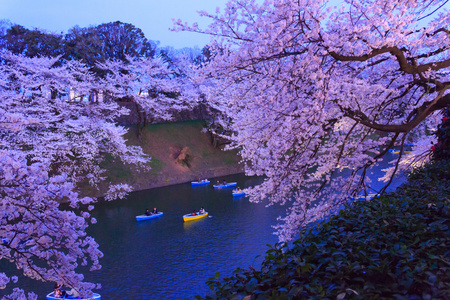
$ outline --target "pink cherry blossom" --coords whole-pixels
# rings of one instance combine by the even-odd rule
[[[201,69],[204,81],[203,90],[210,105],[220,112],[220,135],[229,139],[232,143],[229,148],[239,148],[248,175],[266,175],[264,183],[246,191],[250,196],[250,201],[258,202],[268,197],[271,204],[287,204],[287,214],[276,227],[281,240],[288,240],[296,235],[300,226],[338,212],[349,198],[362,191],[382,193],[386,187],[373,192],[370,180],[366,175],[370,167],[378,164],[394,146],[401,150],[392,167],[386,169],[386,185],[391,182],[396,171],[417,166],[429,157],[430,131],[437,128],[440,109],[450,104],[450,36],[449,32],[450,16],[446,1],[418,0],[358,0],[346,1],[338,7],[325,0],[283,0],[277,1],[231,0],[222,12],[200,14],[211,19],[209,27],[204,29],[177,21],[175,25],[177,30],[186,30],[211,35],[213,39],[210,45],[214,58],[206,68]],[[405,144],[414,144],[412,153],[404,153]]]
[[[100,66],[108,69],[106,78],[102,79],[93,76],[82,63],[71,61],[58,65],[59,58],[28,58],[1,51],[0,59],[0,258],[11,262],[26,276],[36,280],[55,282],[80,290],[82,295],[89,295],[99,284],[84,281],[84,276],[77,271],[78,265],[89,266],[90,270],[97,270],[101,268],[99,260],[103,255],[96,241],[85,233],[89,221],[94,224],[98,221],[90,215],[95,199],[78,195],[77,188],[81,183],[95,187],[105,179],[105,170],[99,167],[106,153],[142,170],[148,169],[150,158],[140,147],[127,145],[124,136],[128,129],[116,124],[116,118],[129,112],[117,104],[116,99],[127,96],[139,103],[145,112],[157,119],[170,119],[170,108],[180,109],[193,107],[196,94],[184,81],[173,79],[167,66],[157,59],[133,60],[128,64],[121,62],[106,62]],[[105,199],[110,200],[125,197],[133,188],[126,184],[111,185]],[[15,288],[8,299],[36,299],[34,294],[25,295],[24,291]],[[0,272],[0,288],[15,284],[16,278],[9,278],[7,274]],[[174,99],[166,97],[163,92],[174,92],[179,96]],[[154,90],[161,92],[151,96],[142,92]],[[64,206],[60,203],[68,203],[70,207]],[[126,75],[119,71],[127,70]]]

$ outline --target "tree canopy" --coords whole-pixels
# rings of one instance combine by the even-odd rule
[[[81,196],[77,193],[80,184],[89,184],[95,188],[104,178],[105,171],[100,166],[106,154],[144,170],[148,169],[150,159],[139,147],[126,145],[124,135],[128,130],[116,124],[116,118],[129,112],[118,105],[116,99],[126,96],[134,98],[148,115],[162,119],[170,119],[170,108],[180,109],[194,105],[191,92],[185,94],[183,83],[172,79],[170,70],[157,59],[145,58],[137,60],[127,56],[128,63],[118,60],[95,65],[100,70],[105,70],[106,77],[95,76],[87,65],[74,60],[57,65],[59,58],[35,57],[31,58],[6,52],[0,52],[0,258],[10,261],[26,276],[37,280],[57,282],[81,290],[83,295],[89,294],[89,290],[98,287],[93,283],[85,282],[78,269],[78,265],[89,266],[92,271],[100,268],[99,260],[103,255],[94,239],[85,233],[89,223],[97,223],[88,212],[94,208],[95,199]],[[105,200],[111,200],[124,197],[133,187],[125,184],[110,185]],[[18,279],[0,271],[0,290],[15,283]],[[23,289],[15,289],[10,299],[25,297]],[[178,93],[178,97],[169,99],[162,92]],[[30,294],[28,299],[34,299],[34,295]]]
[[[0,46],[15,54],[21,54],[30,57],[37,57],[41,56],[48,57],[55,57],[62,54],[64,49],[62,45],[63,41],[62,35],[46,33],[38,29],[30,30],[20,25],[13,25],[6,29],[4,34],[0,38]]]
[[[421,0],[417,1],[403,0],[384,1],[378,0],[345,1],[341,7],[334,7],[325,0],[275,1],[231,0],[222,13],[210,14],[206,12],[199,13],[212,19],[212,24],[205,29],[176,22],[177,29],[193,31],[212,35],[216,40],[210,45],[215,57],[204,71],[206,92],[212,104],[223,112],[223,127],[232,132],[228,137],[240,150],[248,175],[264,175],[268,177],[261,185],[248,190],[252,201],[261,201],[269,194],[271,203],[290,204],[287,214],[277,228],[282,240],[290,239],[297,234],[300,226],[337,212],[348,199],[363,191],[381,193],[387,188],[374,191],[366,175],[394,146],[400,153],[384,179],[389,183],[400,167],[410,168],[427,158],[434,136],[430,135],[440,120],[439,111],[450,104],[450,15],[445,5],[448,1]],[[405,154],[406,144],[413,144],[411,153]]]
[[[157,43],[148,40],[140,29],[131,24],[118,21],[85,28],[73,27],[65,36],[65,58],[69,60],[80,60],[89,66],[93,67],[98,62],[102,63],[108,60],[117,60],[126,61],[128,57],[144,57],[153,58],[155,54]]]
[[[28,29],[20,25],[3,22],[0,34],[0,47],[9,51],[14,54],[20,54],[29,57],[55,57],[61,54],[61,59],[66,61],[77,60],[94,69],[96,64],[111,60],[117,60],[126,61],[128,57],[144,57],[151,58],[155,57],[157,46],[158,43],[147,39],[141,29],[138,28],[131,24],[118,21],[83,28],[76,26],[70,29],[67,34],[62,34],[48,33],[37,28],[32,29]]]

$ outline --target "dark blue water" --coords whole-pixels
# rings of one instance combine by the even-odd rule
[[[193,187],[189,184],[173,186],[132,193],[127,201],[118,201],[96,205],[93,215],[98,219],[98,224],[92,227],[90,232],[96,239],[105,255],[102,261],[103,269],[99,272],[88,274],[87,279],[102,283],[101,295],[106,299],[124,299],[130,297],[137,299],[183,299],[192,298],[197,294],[205,295],[208,289],[205,282],[217,271],[228,275],[236,268],[259,264],[267,248],[266,244],[276,242],[271,225],[275,224],[277,216],[285,211],[281,207],[268,209],[262,204],[251,204],[245,198],[233,199],[231,189],[215,190],[212,185]],[[162,217],[142,222],[135,222],[135,215],[142,214],[146,207],[152,210],[153,206],[165,213]],[[209,217],[195,221],[184,222],[181,216],[203,206],[209,213]],[[259,178],[246,178],[243,174],[221,178],[229,181],[237,181],[240,187],[244,187],[261,182]]]
[[[209,289],[205,282],[217,272],[227,276],[238,267],[247,268],[251,265],[258,268],[264,256],[268,244],[276,243],[277,239],[271,226],[277,223],[276,218],[285,214],[285,208],[277,206],[265,207],[264,203],[256,204],[250,203],[247,198],[232,199],[231,189],[215,190],[212,186],[214,179],[210,185],[193,187],[189,184],[183,184],[131,193],[126,200],[98,203],[92,214],[99,222],[89,228],[88,233],[95,238],[105,256],[101,260],[102,270],[94,272],[85,272],[86,280],[102,284],[102,289],[97,291],[102,295],[102,299],[193,299],[195,295],[206,295]],[[21,278],[18,284],[27,291],[35,291],[42,300],[52,289],[53,283],[42,283]],[[262,178],[249,178],[241,174],[219,178],[228,182],[237,181],[241,189],[262,182]],[[210,217],[185,223],[181,216],[203,206],[209,213]],[[143,213],[146,208],[152,209],[154,207],[165,213],[162,217],[136,223],[135,216]],[[375,178],[380,177],[380,166],[371,176]],[[401,183],[398,179],[393,187]]]
[[[131,193],[126,200],[98,203],[92,213],[99,223],[89,226],[88,234],[96,238],[105,257],[101,259],[102,269],[94,272],[85,272],[86,281],[101,283],[102,289],[95,291],[102,295],[102,299],[193,299],[196,294],[205,296],[209,289],[205,282],[217,272],[227,276],[238,267],[259,266],[267,249],[267,244],[273,244],[277,242],[272,225],[276,224],[276,217],[285,213],[285,209],[281,207],[266,208],[264,204],[252,204],[245,198],[232,199],[232,188],[220,190],[213,189],[212,181],[210,185],[193,187],[189,184],[183,184]],[[53,289],[53,284],[37,282],[21,277],[18,284],[27,291],[33,291],[39,295],[39,299],[44,299],[45,295]],[[228,182],[237,181],[239,187],[253,186],[263,181],[261,178],[250,178],[240,174],[219,178]],[[154,206],[165,214],[161,217],[136,223],[135,216],[142,214],[146,208],[152,209]],[[203,206],[210,217],[190,222],[184,222],[182,216],[196,209],[197,211]]]

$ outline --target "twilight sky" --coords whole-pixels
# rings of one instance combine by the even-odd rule
[[[57,33],[65,32],[76,25],[83,27],[116,21],[130,23],[143,30],[147,39],[160,41],[160,46],[171,46],[178,48],[199,46],[201,48],[209,41],[209,37],[204,35],[184,32],[172,32],[168,30],[172,25],[172,18],[181,19],[189,23],[198,22],[200,26],[208,24],[208,19],[199,17],[196,11],[203,10],[210,12],[215,12],[217,6],[223,9],[227,0],[0,0],[0,19],[9,19],[13,24],[18,24],[30,29],[38,28]]]

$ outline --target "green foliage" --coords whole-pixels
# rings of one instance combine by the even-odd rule
[[[22,26],[18,25],[14,25],[7,29],[4,35],[0,36],[0,48],[6,49],[16,54],[20,54],[29,57],[55,57],[63,53],[63,46],[62,48],[63,39],[61,35],[43,32],[38,29],[29,30]]]
[[[67,60],[79,60],[89,66],[94,73],[99,76],[105,76],[104,71],[96,67],[96,63],[101,63],[110,60],[120,60],[128,63],[127,56],[136,57],[154,57],[157,45],[154,42],[147,40],[142,30],[131,24],[118,21],[83,28],[77,26],[69,30],[64,39],[64,58]]]
[[[156,53],[157,43],[147,39],[141,29],[138,28],[131,24],[117,21],[84,28],[76,26],[70,29],[66,35],[59,34],[47,33],[38,29],[34,29],[30,30],[20,25],[14,25],[7,29],[0,31],[0,49],[6,49],[15,54],[20,54],[30,57],[51,57],[62,56],[60,63],[66,60],[79,60],[91,68],[91,71],[100,76],[105,76],[104,71],[96,67],[96,63],[100,63],[110,60],[119,60],[127,62],[127,56],[136,57],[154,57]]]
[[[368,202],[360,201],[341,211],[338,215],[311,228],[302,230],[299,237],[290,248],[287,244],[270,247],[260,270],[251,270],[236,269],[230,277],[220,278],[218,274],[208,280],[212,293],[206,299],[248,299],[441,299],[448,298],[450,294],[450,242],[449,238],[450,178],[450,161],[442,160],[410,174],[408,182],[395,192]]]

